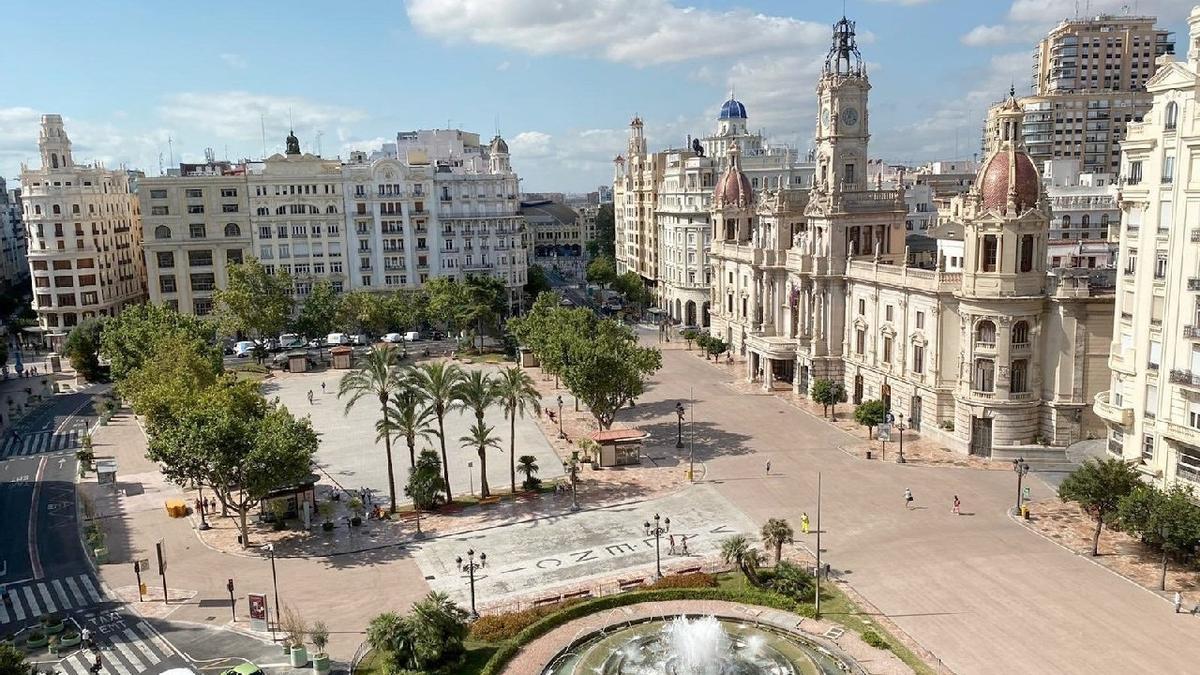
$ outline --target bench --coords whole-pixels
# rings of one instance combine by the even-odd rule
[[[618,581],[619,590],[623,592],[630,590],[642,585],[644,582],[644,578],[638,578],[636,579],[624,579]]]
[[[696,566],[677,570],[672,572],[673,575],[683,575],[702,572],[702,566]]]
[[[535,600],[532,606],[537,607],[560,603],[561,596],[548,596]]]
[[[484,498],[479,499],[479,505],[487,505],[499,503],[502,499],[498,496],[491,496]]]
[[[564,594],[560,597],[564,601],[574,599],[580,599],[592,597],[592,591],[589,589],[584,589],[572,593]]]

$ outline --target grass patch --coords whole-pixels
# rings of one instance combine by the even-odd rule
[[[821,609],[822,618],[833,620],[858,633],[868,645],[890,650],[918,675],[936,675],[934,671],[902,643],[860,611],[842,591],[833,584],[823,583],[821,587],[822,604]]]
[[[264,365],[251,362],[245,363],[238,363],[226,369],[233,374],[240,380],[261,381],[270,376],[270,369]]]
[[[466,674],[479,673],[494,654],[499,647],[494,644],[467,640],[464,645],[466,649],[466,654],[462,663],[451,667],[453,672]],[[354,670],[354,675],[385,675],[389,672],[386,659],[383,654],[370,650]]]

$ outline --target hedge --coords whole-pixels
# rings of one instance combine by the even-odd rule
[[[772,592],[757,589],[731,590],[716,588],[670,588],[665,589],[634,591],[602,597],[566,607],[531,624],[519,632],[513,639],[503,643],[481,671],[479,675],[499,675],[521,647],[566,623],[594,613],[641,602],[662,602],[680,600],[717,600],[765,606],[795,613],[808,617],[813,616],[813,608],[808,603],[798,603],[792,599]]]

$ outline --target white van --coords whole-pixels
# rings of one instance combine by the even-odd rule
[[[239,341],[234,345],[233,352],[236,357],[243,358],[251,355],[256,345],[255,341]]]
[[[329,333],[326,338],[326,346],[330,347],[348,345],[351,343],[351,339],[349,335],[344,333]]]
[[[420,341],[420,333],[416,331],[411,331],[404,334],[404,340],[408,342],[415,342]]]
[[[297,334],[286,333],[280,335],[278,339],[278,345],[280,349],[292,349],[303,348],[305,344],[303,337]]]

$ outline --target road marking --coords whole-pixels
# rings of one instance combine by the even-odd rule
[[[53,613],[57,611],[57,609],[44,583],[38,583],[36,586],[44,602],[44,606],[47,608],[46,613]]]
[[[157,664],[161,659],[129,628],[124,628],[123,633],[128,639],[130,644],[138,648],[139,651],[146,656],[151,665]]]
[[[10,620],[4,604],[0,602],[0,624],[6,623]]]
[[[41,579],[43,575],[43,571],[37,546],[37,528],[38,500],[47,460],[44,456],[39,462],[38,468],[32,492],[30,517],[28,527],[28,541],[30,560],[34,578]]]
[[[90,579],[87,575],[80,575],[80,580],[86,590],[88,595],[92,598],[93,602],[98,603],[102,602],[101,598],[97,592]]]
[[[125,642],[113,641],[113,645],[126,659],[130,664],[134,665],[138,673],[146,671],[146,666],[142,662],[134,653]]]
[[[60,662],[60,666],[69,672],[74,671],[74,672],[83,673],[89,672],[89,665],[85,660],[85,652],[81,649],[64,661]]]
[[[81,606],[87,604],[87,599],[79,589],[73,578],[68,577],[64,581],[70,589],[73,597],[77,600],[77,604]]]
[[[25,595],[27,602],[32,614],[30,615],[38,615],[42,614],[38,604],[30,586],[26,586],[22,588]]]
[[[136,627],[143,635],[162,651],[163,654],[168,655],[179,653],[145,622],[139,622]]]
[[[67,609],[71,607],[72,604],[69,599],[60,580],[55,579],[50,582],[61,602],[62,609]]]

